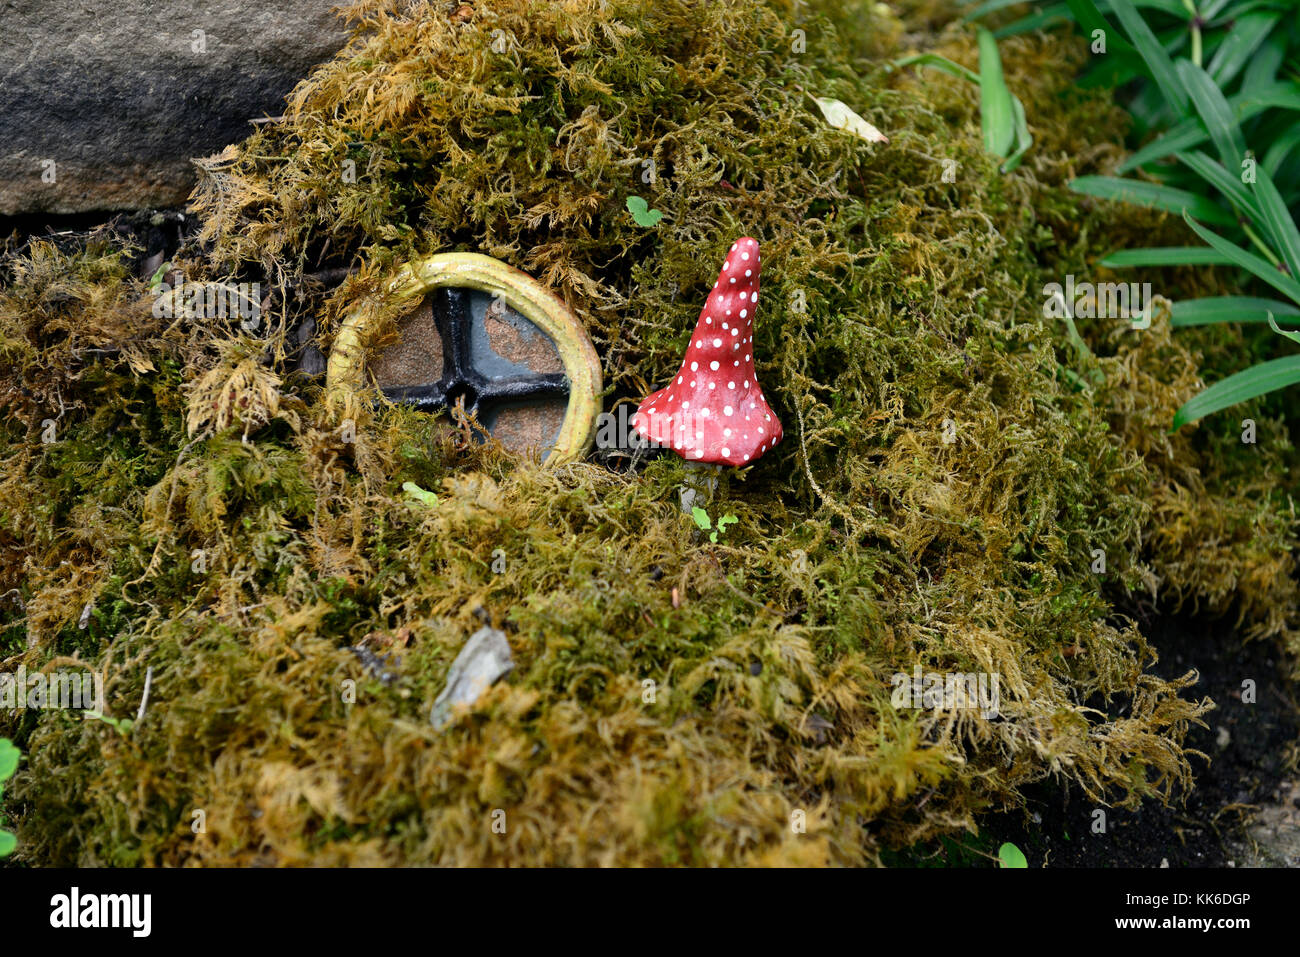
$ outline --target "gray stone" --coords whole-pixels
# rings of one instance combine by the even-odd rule
[[[431,718],[436,729],[441,730],[450,724],[457,706],[470,706],[494,683],[515,668],[510,647],[504,632],[485,625],[472,635],[455,659],[449,670],[446,687],[436,700],[432,709]]]
[[[0,215],[55,214],[177,206],[185,201],[196,179],[190,158],[208,155],[252,133],[251,119],[283,113],[284,96],[317,64],[331,57],[343,44],[344,24],[331,9],[339,0],[208,0],[198,5],[158,3],[154,0],[88,0],[71,4],[34,0],[0,0]]]

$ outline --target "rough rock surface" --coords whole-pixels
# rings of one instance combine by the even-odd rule
[[[190,158],[210,154],[250,133],[249,119],[281,113],[284,95],[319,62],[330,57],[343,43],[342,22],[332,10],[339,0],[211,0],[192,6],[153,3],[148,0],[89,0],[76,4],[53,4],[43,0],[0,0],[0,215],[51,214],[173,206],[184,202],[195,180]]]
[[[514,664],[510,646],[504,632],[485,625],[472,635],[453,662],[448,672],[447,685],[435,701],[431,715],[433,725],[440,730],[451,723],[456,707],[470,706],[495,682],[513,670]]]

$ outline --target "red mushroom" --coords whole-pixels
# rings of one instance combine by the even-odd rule
[[[781,424],[765,400],[756,378],[753,357],[753,321],[757,303],[760,271],[759,243],[745,236],[734,243],[703,308],[680,369],[669,386],[650,395],[641,404],[631,423],[638,433],[657,444],[668,446],[689,462],[712,463],[739,466],[750,464],[779,442],[783,433]]]

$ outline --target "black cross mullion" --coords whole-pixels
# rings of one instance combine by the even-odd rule
[[[443,343],[443,367],[441,380],[429,385],[387,387],[382,390],[388,399],[409,404],[424,412],[439,411],[458,401],[465,401],[465,412],[476,415],[483,405],[541,397],[566,395],[572,385],[563,373],[533,374],[490,379],[473,368],[471,351],[473,322],[469,289],[441,288],[433,293],[430,303],[438,333]]]
[[[481,401],[512,401],[537,397],[563,395],[568,392],[569,382],[565,374],[554,373],[517,376],[492,380],[482,379],[483,383],[478,392]]]

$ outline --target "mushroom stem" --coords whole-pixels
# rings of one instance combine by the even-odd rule
[[[682,512],[689,515],[695,506],[705,507],[711,503],[718,484],[719,477],[723,468],[719,464],[686,461],[687,480],[679,488],[679,499]]]

